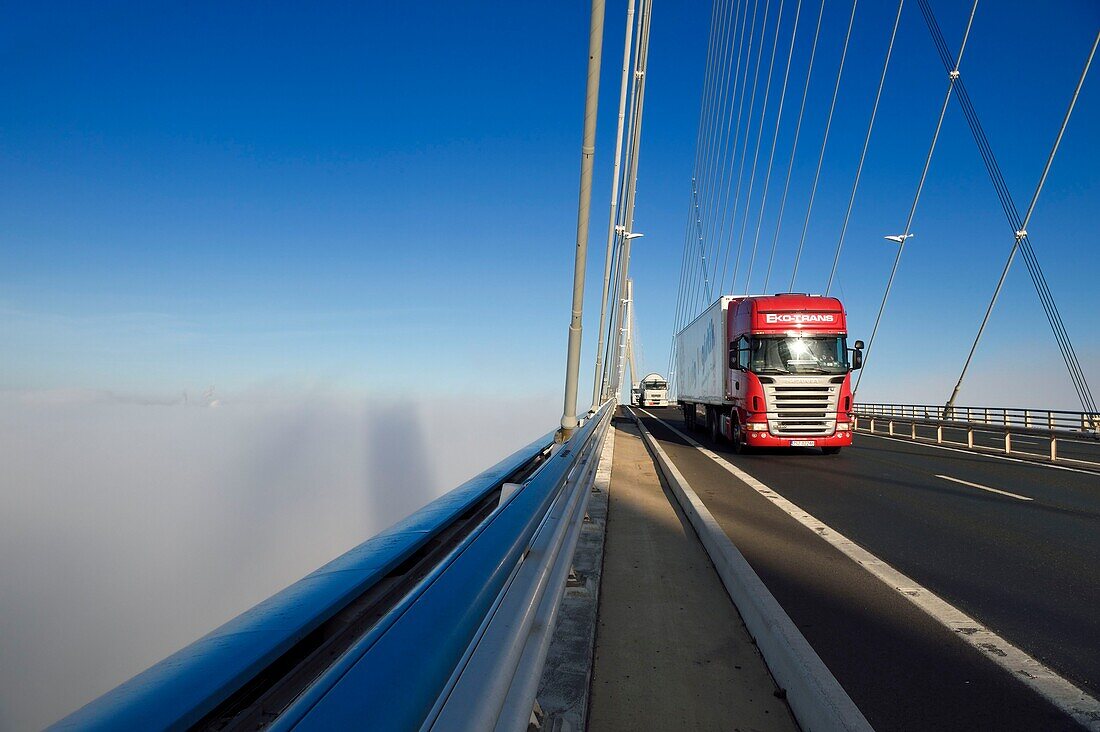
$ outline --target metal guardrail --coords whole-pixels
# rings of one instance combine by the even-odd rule
[[[481,720],[502,718],[503,712],[525,709],[522,728],[526,728],[545,651],[533,620],[553,618],[577,535],[568,529],[584,517],[585,481],[592,478],[612,407],[609,403],[587,418],[565,445],[552,445],[549,433],[405,519],[58,722],[53,729],[109,730],[126,729],[479,729],[446,712],[449,705],[468,696]],[[503,663],[478,680],[463,673],[493,644]]]
[[[852,409],[855,430],[864,432],[964,448],[979,452],[999,453],[1025,459],[1090,467],[1100,466],[1100,414],[1067,411],[996,407],[954,407],[950,409],[937,405],[858,403]]]

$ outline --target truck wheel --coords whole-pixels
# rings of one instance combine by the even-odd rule
[[[744,443],[744,433],[739,421],[731,418],[732,445],[734,453],[741,454],[747,451],[747,447]]]
[[[719,443],[722,436],[720,428],[721,412],[716,409],[708,409],[708,417],[710,436],[712,442]]]
[[[838,447],[823,447],[822,451],[824,455],[834,455],[839,454],[842,448],[837,446]]]

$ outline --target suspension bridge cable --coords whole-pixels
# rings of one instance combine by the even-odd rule
[[[837,77],[824,131],[818,162],[810,193],[803,227],[792,270],[792,274],[788,291],[793,291],[808,229],[823,162],[839,91],[856,12],[858,0],[853,0],[851,13],[838,68]]]
[[[1022,239],[1026,236],[1027,228],[1061,142],[1100,41],[1100,32],[1098,32],[1083,68],[1078,82],[1070,101],[1061,125],[1020,228],[1016,233],[1012,248],[963,367],[956,385],[946,405],[945,411],[950,414],[960,390],[967,371],[1000,293]],[[1083,409],[1091,413],[1096,413],[1096,403],[1086,403],[1082,400]],[[1091,399],[1091,393],[1087,396]]]
[[[896,15],[887,50],[862,149],[856,171],[847,208],[838,240],[833,263],[829,276],[825,293],[827,297],[830,293],[832,284],[837,272],[840,257],[859,184],[865,160],[868,150],[891,58],[905,0],[899,0]]]
[[[1034,285],[1042,307],[1055,336],[1075,389],[1084,409],[1095,403],[1046,279],[1030,241],[1030,237],[1025,234],[1019,248]],[[997,161],[971,102],[965,86],[961,81],[958,85],[957,96],[1011,229],[1014,233],[1022,228],[1019,214],[1011,197]],[[950,67],[949,53],[934,15],[926,1],[920,0],[920,9],[945,66]]]
[[[767,291],[784,214],[803,118],[807,100],[823,17],[825,0],[821,0],[820,8],[806,73],[806,79],[799,113],[793,138],[791,152],[775,230],[771,247],[763,292]]]
[[[735,117],[731,116],[726,125],[734,123],[734,143],[731,149],[731,155],[736,156],[737,143],[740,138],[740,122],[743,105],[744,93],[753,46],[753,40],[755,33],[755,25],[759,7],[759,0],[754,0],[752,16],[748,24],[741,24],[743,35],[739,43],[738,66],[740,70],[741,48],[745,49],[745,62],[740,81],[736,84],[740,91],[738,95],[738,110]],[[709,288],[703,289],[696,287],[691,291],[689,301],[689,308],[685,313],[685,323],[693,319],[708,303],[710,293]],[[725,210],[728,205],[728,185],[725,197],[726,202],[723,206],[721,223],[717,233],[718,251],[721,251],[722,233],[725,227]],[[733,156],[728,167],[732,173]],[[744,38],[748,39],[747,45]]]
[[[732,40],[736,33],[736,24],[729,35],[728,52],[723,61],[724,72],[721,95],[716,117],[716,137],[711,158],[713,173],[711,180],[712,185],[707,194],[700,263],[704,289],[708,298],[712,284],[708,276],[707,253],[713,251],[712,235],[723,184],[727,177],[726,168],[723,164],[729,141],[729,125],[722,125],[722,120],[730,115],[727,112],[727,103],[732,109],[733,98],[730,87],[731,72],[734,47]]]
[[[761,196],[753,242],[753,248],[748,268],[744,290],[746,294],[751,293],[750,285],[752,272],[755,264],[756,257],[773,167],[779,132],[782,119],[790,69],[793,57],[793,52],[800,16],[802,0],[798,0],[793,20],[787,60],[784,73],[781,91],[766,171],[765,180]],[[778,42],[778,25],[776,42]]]
[[[866,367],[888,297],[892,287],[906,242],[909,237],[912,223],[942,127],[955,84],[960,75],[959,68],[967,43],[976,11],[978,0],[974,0],[968,21],[953,69],[949,73],[949,82],[931,143],[909,212],[903,234],[901,235],[897,253],[866,349],[864,365],[852,391],[854,399]]]
[[[738,183],[734,197],[734,207],[728,224],[726,254],[727,261],[732,245],[733,233],[740,207],[740,193],[742,186],[744,169],[749,138],[751,133],[752,117],[758,87],[763,47],[763,41],[767,24],[768,12],[770,8],[770,0],[765,0],[765,14],[761,25],[756,60],[754,67],[754,79],[748,105],[745,123],[745,133],[742,143],[738,176]],[[726,266],[724,262],[721,281],[725,282]],[[740,257],[740,250],[738,250],[738,260]]]
[[[709,112],[710,83],[713,55],[714,42],[718,27],[716,21],[719,16],[719,0],[713,0],[708,38],[708,42],[703,84],[700,96],[700,107],[695,145],[695,158],[693,164],[690,196],[688,202],[688,210],[685,219],[685,230],[680,281],[678,288],[676,316],[673,322],[677,331],[685,290],[685,281],[689,274],[689,257],[690,245],[694,230],[696,195],[703,135]]]
[[[739,254],[738,259],[738,265],[743,247],[745,234],[749,217],[749,208],[754,188],[760,149],[764,134],[764,125],[772,83],[775,57],[778,46],[783,7],[784,3],[780,0],[768,70],[766,77],[765,92],[757,125],[757,132],[750,178],[745,204],[745,211],[742,219],[738,247]],[[736,265],[731,278],[731,291],[735,290],[736,275],[738,267]]]
[[[1029,237],[1025,235],[1020,244],[1020,250],[1042,306],[1055,336],[1075,389],[1083,406],[1093,402],[1090,391],[1044,274],[1032,247]],[[1021,220],[1009,193],[999,166],[963,85],[960,85],[958,96],[980,152],[1013,233],[1021,229]],[[946,48],[934,16],[926,3],[922,3],[921,9],[938,48]]]
[[[700,144],[697,148],[697,164],[699,169],[696,175],[696,187],[694,193],[694,225],[690,241],[686,243],[691,249],[687,265],[686,294],[684,305],[685,314],[699,283],[697,267],[699,263],[695,251],[703,252],[704,223],[707,215],[705,196],[710,187],[710,173],[712,169],[712,154],[714,129],[719,125],[717,105],[719,85],[718,81],[728,40],[728,13],[720,9],[717,19],[716,40],[707,63],[711,66],[711,87],[709,91],[709,102],[705,112],[700,121],[703,131]]]
[[[738,92],[742,85],[741,62],[742,56],[751,53],[753,32],[758,8],[758,0],[754,0],[751,21],[749,17],[747,0],[738,23],[739,29],[737,43],[736,64],[733,75],[734,88],[729,109],[724,115],[727,141],[731,127],[735,132],[733,145],[723,152],[722,159],[716,163],[727,171],[724,180],[728,181],[730,165],[725,164],[726,153],[732,154],[736,149],[736,132],[740,129],[733,123],[740,111],[735,116],[733,109],[732,99],[737,98],[738,111],[742,105],[742,93]],[[683,319],[684,324],[689,321],[699,312],[698,304],[700,300],[705,302],[709,295],[713,278],[707,273],[697,281],[689,292]],[[722,222],[725,216],[725,203],[717,215],[718,234],[714,251],[720,251]],[[715,240],[712,226],[707,239]],[[728,193],[724,196],[719,192],[718,201],[728,197]],[[728,182],[723,187],[728,191]],[[717,258],[713,255],[712,261]]]
[[[739,139],[740,126],[734,124],[735,119],[739,121],[743,105],[743,96],[741,68],[741,52],[743,48],[744,24],[742,24],[736,65],[733,76],[734,82],[733,97],[738,99],[736,116],[734,113],[732,101],[727,117],[726,130],[727,142],[732,134],[732,144],[721,153],[720,164],[727,173],[723,179],[723,190],[719,192],[719,198],[722,202],[716,218],[718,236],[714,238],[715,243],[714,254],[712,258],[709,279],[712,287],[719,281],[717,278],[718,262],[721,256],[723,239],[721,235],[727,216],[733,176],[732,172],[733,162]],[[713,300],[713,289],[708,289],[703,301],[708,304]]]

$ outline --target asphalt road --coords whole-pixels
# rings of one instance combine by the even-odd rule
[[[696,432],[693,437],[763,483],[982,623],[1094,696],[1100,694],[1100,475],[1008,461],[864,435],[838,456],[824,456],[816,450],[768,451],[738,456]],[[1013,677],[668,429],[643,414],[643,419],[717,519],[876,729],[1072,729],[1075,723]],[[686,432],[678,409],[647,409],[680,430]],[[1011,493],[1017,497],[982,490],[971,483]]]

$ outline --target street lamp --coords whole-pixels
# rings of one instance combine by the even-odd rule
[[[865,350],[864,364],[869,357],[881,320],[900,260],[906,240],[916,235],[907,231],[906,233],[895,235],[887,235],[882,238],[898,244],[899,248],[889,277],[870,337]],[[865,372],[861,370],[852,391],[854,399],[860,383]],[[907,228],[911,222],[911,216]]]

